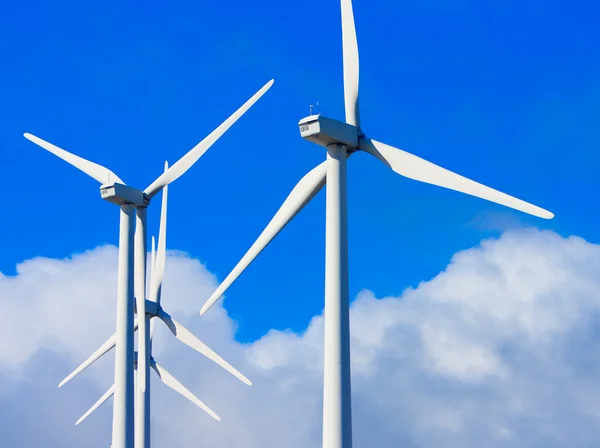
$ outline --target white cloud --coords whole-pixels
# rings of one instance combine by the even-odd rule
[[[457,253],[444,272],[397,297],[379,298],[365,290],[352,302],[352,322],[354,435],[356,446],[463,447],[595,446],[600,418],[600,345],[597,331],[600,314],[600,247],[575,237],[563,238],[553,233],[530,230],[507,231],[500,239],[484,241],[479,247]],[[157,336],[155,358],[223,417],[219,424],[153,379],[153,438],[156,446],[199,447],[231,446],[296,448],[320,445],[322,346],[322,317],[315,316],[302,334],[272,330],[252,344],[238,344],[234,338],[236,325],[219,306],[200,319],[197,307],[216,285],[215,278],[198,262],[179,252],[171,252],[167,264],[164,307],[253,380],[254,385],[249,389],[160,330]],[[39,446],[60,447],[106,447],[110,443],[110,404],[76,429],[71,423],[111,384],[111,362],[104,362],[59,391],[55,384],[113,332],[116,248],[102,247],[66,260],[33,259],[21,264],[16,277],[0,277],[0,308],[4,317],[0,330],[0,430],[7,447]]]

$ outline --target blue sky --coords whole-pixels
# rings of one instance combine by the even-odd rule
[[[0,149],[4,186],[0,272],[14,273],[16,263],[35,256],[64,257],[118,240],[118,208],[101,200],[95,182],[21,137],[27,131],[112,169],[129,184],[144,188],[161,172],[164,159],[175,162],[272,77],[276,85],[170,190],[168,246],[199,258],[222,279],[245,252],[301,176],[324,159],[324,150],[300,139],[296,121],[308,114],[309,104],[319,101],[321,113],[343,119],[340,13],[338,1],[307,0],[301,4],[261,0],[251,2],[149,2],[141,3],[23,2],[7,4],[0,19]],[[543,1],[490,3],[476,0],[402,2],[354,0],[361,66],[361,109],[363,130],[370,136],[399,147],[465,175],[553,211],[557,218],[545,222],[480,200],[403,179],[364,153],[349,161],[349,219],[351,297],[366,287],[381,296],[395,294],[437,274],[455,253],[509,227],[534,226],[596,242],[600,221],[597,202],[600,137],[600,62],[597,55],[599,6],[591,2]],[[270,328],[302,329],[323,307],[324,247],[324,195],[323,191],[285,230],[228,292],[226,307],[239,325],[239,340],[255,339]],[[149,212],[155,234],[158,223],[158,205]],[[200,309],[205,297],[189,297]]]

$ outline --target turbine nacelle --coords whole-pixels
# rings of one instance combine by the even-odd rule
[[[112,183],[114,184],[101,185],[100,189],[101,197],[110,202],[119,205],[131,204],[137,208],[142,207],[147,207],[149,203],[149,198],[140,190],[130,186],[120,183]]]
[[[334,144],[345,145],[349,150],[357,148],[359,144],[359,138],[361,134],[357,127],[347,123],[319,115],[312,115],[303,119],[298,123],[301,135],[305,139],[324,147]]]

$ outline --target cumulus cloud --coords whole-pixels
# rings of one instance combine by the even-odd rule
[[[376,292],[364,291],[354,300],[351,308],[354,436],[356,446],[465,447],[595,446],[600,418],[600,347],[597,328],[600,316],[600,247],[576,237],[564,238],[551,232],[518,229],[456,254],[443,272],[396,297],[376,297]],[[216,286],[216,279],[196,260],[179,251],[168,254],[164,293],[164,307],[255,382],[247,387],[172,338],[166,331],[158,331],[154,357],[219,414],[224,421],[217,423],[153,378],[153,441],[155,446],[200,447],[232,446],[254,448],[320,446],[323,316],[315,316],[301,334],[272,330],[258,340],[245,345],[235,341],[236,325],[219,306],[202,318],[198,316],[198,297],[207,296]],[[102,408],[77,429],[71,424],[112,382],[112,366],[107,358],[59,391],[55,384],[111,334],[114,328],[114,306],[116,249],[107,245],[66,260],[34,259],[20,264],[14,277],[0,276],[0,307],[4,316],[0,331],[0,421],[3,446],[105,447],[110,444],[111,405]]]

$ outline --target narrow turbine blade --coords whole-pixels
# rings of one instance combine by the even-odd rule
[[[200,312],[201,315],[205,314],[210,308],[226,291],[241,274],[275,237],[302,209],[320,190],[325,185],[326,179],[326,162],[323,162],[308,173],[300,180],[286,199],[283,204],[255,242],[231,272],[209,298],[203,306]]]
[[[152,342],[154,330],[154,324],[155,326],[154,319],[155,321],[154,317],[151,317],[150,320],[150,324],[149,322],[150,327],[149,331],[150,331],[150,345],[152,348]]]
[[[96,361],[113,348],[115,347],[116,343],[116,332],[97,350],[85,361],[79,366],[70,374],[66,378],[61,381],[58,387],[60,388]],[[137,328],[137,319],[134,325],[134,332]]]
[[[344,92],[345,102],[346,122],[360,128],[359,103],[359,97],[358,93],[359,87],[359,59],[357,39],[352,4],[352,0],[341,0],[342,26],[343,54],[344,82]]]
[[[252,384],[248,378],[247,378],[201,341],[192,333],[163,310],[160,308],[158,316],[167,326],[173,334],[182,342],[198,352],[202,354],[233,375],[241,381],[248,385]]]
[[[241,107],[202,141],[186,154],[167,171],[154,181],[144,192],[151,198],[162,188],[175,180],[185,173],[216,141],[257,101],[266,93],[275,81],[271,80],[253,96]]]
[[[207,413],[216,420],[220,422],[220,417],[186,388],[166,370],[152,359],[150,364],[157,374],[163,383],[186,398]]]
[[[373,155],[385,163],[397,173],[411,179],[457,191],[493,202],[542,218],[549,219],[555,217],[551,212],[491,188],[452,172],[402,150],[374,140],[366,139],[360,142],[359,148]]]
[[[114,393],[115,386],[113,384],[100,399],[77,420],[76,425],[78,425],[83,421],[90,415],[99,407],[111,397]]]
[[[162,195],[161,213],[160,220],[158,242],[156,263],[155,270],[155,274],[151,291],[150,300],[160,304],[160,302],[166,259],[166,236],[167,214],[168,192],[168,185],[163,188]],[[165,161],[165,172],[168,171],[168,165]]]
[[[120,183],[125,184],[118,176],[108,169],[102,166],[75,155],[64,150],[29,133],[25,133],[24,137],[82,171],[102,184]]]
[[[151,266],[150,282],[149,290],[151,295],[154,282],[155,273],[156,255],[156,248],[155,239],[153,235],[152,239],[151,256]],[[150,320],[150,335],[149,333],[150,342],[152,342],[153,335],[154,329],[154,320],[152,317]]]
[[[150,292],[153,283],[155,274],[156,252],[156,243],[155,238],[156,237],[152,236],[151,243],[151,252],[150,269],[149,267],[150,273],[149,285],[148,289]]]

